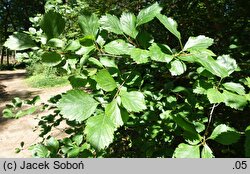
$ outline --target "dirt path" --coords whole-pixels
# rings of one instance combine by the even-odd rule
[[[21,141],[25,141],[25,148],[39,140],[38,136],[39,132],[37,131],[33,131],[34,127],[37,125],[38,121],[34,119],[37,115],[26,116],[19,119],[6,119],[2,118],[2,111],[7,103],[14,97],[19,97],[22,99],[27,99],[40,94],[41,99],[45,102],[51,97],[55,95],[66,91],[70,89],[70,86],[50,88],[51,89],[42,89],[32,88],[27,85],[24,80],[25,78],[25,70],[16,70],[14,71],[0,71],[0,157],[11,157],[15,158],[24,157],[31,157],[30,153],[27,149],[18,154],[15,153],[15,148],[18,147]]]

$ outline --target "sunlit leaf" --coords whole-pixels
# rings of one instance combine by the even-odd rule
[[[177,60],[175,60],[170,63],[171,67],[169,70],[172,76],[175,76],[183,74],[186,70],[186,66],[184,62]]]
[[[10,35],[6,42],[5,41],[4,46],[12,50],[23,50],[31,48],[35,48],[36,46],[35,42],[32,39],[29,35],[22,33],[15,32],[15,33],[12,34],[14,35]]]
[[[189,37],[189,38],[183,49],[185,51],[189,49],[205,49],[212,45],[213,43],[213,39],[207,37],[203,35],[201,35],[197,37]]]
[[[78,22],[81,30],[84,34],[86,36],[92,37],[94,39],[96,36],[98,32],[100,24],[99,25],[99,20],[97,16],[94,14],[90,15],[92,16],[81,16],[78,18]]]
[[[121,28],[119,19],[115,16],[114,15],[106,14],[106,15],[101,17],[100,20],[101,27],[106,30],[110,32],[112,32],[118,34],[123,34],[123,32]]]
[[[137,18],[136,26],[138,26],[148,22],[154,19],[154,16],[155,18],[158,13],[159,15],[162,9],[157,2],[147,8],[141,10],[138,15]]]
[[[126,111],[133,112],[139,112],[145,110],[147,108],[145,104],[145,102],[144,95],[140,92],[136,91],[126,92],[123,91],[121,94],[121,99],[122,105],[128,110]]]
[[[180,32],[177,30],[177,25],[176,21],[173,20],[173,19],[161,14],[158,14],[157,17],[162,24],[174,35],[180,40],[181,38]]]
[[[136,16],[134,14],[130,13],[123,13],[121,16],[120,21],[120,25],[123,32],[129,36],[135,39],[138,33],[137,29],[136,28]]]
[[[86,125],[84,132],[86,134],[86,138],[89,143],[93,146],[99,150],[103,149],[109,145],[113,140],[114,136],[115,126],[113,122],[110,118],[110,117],[103,115],[98,115],[88,119]]]
[[[110,54],[119,55],[129,55],[130,51],[133,47],[131,44],[125,42],[124,40],[119,39],[117,40],[112,41],[104,46],[106,52]]]
[[[232,82],[229,82],[222,84],[227,90],[238,93],[240,95],[244,95],[245,94],[245,90],[244,86],[240,85],[242,84]]]
[[[110,118],[117,127],[122,126],[123,124],[123,122],[120,109],[117,103],[117,100],[116,99],[114,100],[105,107],[105,115],[109,117],[110,117]]]
[[[155,61],[162,62],[164,62],[169,63],[173,58],[173,56],[169,54],[164,53],[162,49],[166,49],[165,50],[168,48],[162,46],[162,44],[160,48],[159,44],[153,43],[149,48],[149,50],[150,58]]]
[[[103,90],[108,91],[113,91],[117,86],[115,81],[108,71],[105,69],[103,69],[99,71],[98,72],[95,77],[95,79],[97,83]]]
[[[130,51],[131,57],[137,64],[140,64],[145,63],[149,62],[148,56],[149,58],[149,52],[147,50],[143,50],[138,48],[134,48]]]
[[[88,118],[94,113],[96,108],[98,104],[90,95],[83,91],[79,90],[71,90],[64,94],[63,94],[61,99],[59,100],[58,105],[60,112],[64,118],[71,120],[75,120],[79,122],[83,121]]]
[[[212,151],[208,145],[206,143],[203,147],[201,154],[201,157],[204,158],[214,158],[213,152]]]
[[[173,157],[178,158],[200,158],[200,151],[199,147],[200,149],[199,145],[196,145],[194,146],[182,143],[180,144],[179,144],[177,148],[176,148],[174,152]]]
[[[213,131],[210,137],[208,138],[211,139],[212,139],[224,145],[229,145],[235,143],[239,140],[240,136],[240,133],[233,128],[230,127],[224,124],[221,124],[217,126]]]

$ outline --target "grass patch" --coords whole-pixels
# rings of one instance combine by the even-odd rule
[[[70,84],[66,76],[60,77],[61,76],[50,75],[52,76],[47,76],[43,74],[36,74],[38,75],[34,75],[27,78],[26,81],[31,87],[38,88],[47,88],[56,87],[65,86]]]

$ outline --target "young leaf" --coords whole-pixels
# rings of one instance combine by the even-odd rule
[[[42,61],[43,63],[48,65],[50,66],[54,66],[58,65],[61,61],[62,60],[61,55],[55,52],[46,52],[40,57],[42,57]]]
[[[164,62],[169,63],[173,58],[173,56],[169,54],[165,54],[162,50],[162,49],[158,44],[154,43],[152,43],[152,44],[149,48],[149,50],[150,58],[155,61],[162,62]],[[164,48],[168,49],[165,47],[164,47]]]
[[[157,14],[157,17],[162,24],[174,35],[180,40],[181,40],[181,36],[179,31],[177,29],[177,25],[176,20],[175,22],[172,18],[168,18],[167,16],[161,14]]]
[[[137,29],[136,28],[136,16],[134,14],[130,13],[123,13],[120,18],[120,25],[123,32],[131,37],[135,39],[138,33]]]
[[[121,99],[122,105],[128,110],[126,111],[133,112],[139,112],[145,110],[147,108],[145,102],[144,97],[142,93],[137,91],[133,91],[129,92],[121,92]]]
[[[200,151],[199,147],[200,149],[199,145],[196,145],[194,146],[182,143],[180,144],[179,144],[177,148],[175,150],[173,156],[175,158],[200,158]]]
[[[60,13],[54,12],[55,11],[50,11],[46,13],[45,13],[40,23],[40,26],[41,28],[45,33],[47,37],[47,40],[50,40],[52,38],[56,38],[64,31],[65,25],[65,21]]]
[[[63,94],[61,99],[60,99],[58,103],[58,107],[60,111],[64,118],[71,120],[75,120],[79,122],[83,121],[91,116],[94,112],[98,104],[91,96],[83,91],[79,90],[71,90],[64,94]]]
[[[201,155],[202,158],[214,158],[213,152],[212,151],[208,145],[206,144],[205,144],[202,150]]]
[[[139,48],[134,48],[130,51],[131,57],[137,64],[141,64],[149,62],[148,58],[149,56],[149,52],[147,50],[143,50]]]
[[[10,36],[9,37],[5,43],[4,42],[4,46],[10,49],[11,50],[23,50],[32,48],[36,47],[36,44],[35,43],[29,35],[22,33],[14,32],[16,33],[12,33],[14,34]]]
[[[84,132],[86,134],[86,138],[89,143],[99,150],[103,149],[109,145],[113,140],[114,136],[115,126],[113,122],[114,121],[111,121],[110,117],[103,115],[98,115],[88,119],[86,125]]]
[[[175,60],[171,62],[171,68],[168,70],[170,71],[172,76],[175,76],[183,74],[186,70],[186,66],[184,62],[183,64],[183,62],[178,60]]]
[[[245,106],[246,106],[248,102],[247,103],[247,98],[244,96],[238,95],[234,93],[224,90],[223,92],[223,96],[225,105],[235,109],[242,110],[243,110]]]
[[[116,16],[108,14],[106,15],[101,17],[100,22],[102,28],[110,32],[112,32],[116,34],[123,34],[123,30],[122,32],[119,19]]]
[[[96,39],[95,38],[98,32],[100,24],[99,25],[99,20],[97,16],[94,14],[90,15],[92,16],[81,16],[78,18],[78,22],[81,30],[84,34],[86,36],[88,36],[92,38],[92,39]]]
[[[159,15],[162,9],[157,2],[147,8],[141,10],[138,15],[137,18],[136,26],[139,26],[150,21],[154,19],[154,16],[155,18],[158,13]]]
[[[230,127],[224,124],[221,124],[217,126],[213,131],[210,137],[208,138],[211,139],[212,139],[224,145],[229,145],[235,143],[239,140],[240,136],[240,133],[233,128]]]
[[[197,37],[189,37],[189,38],[183,49],[183,51],[185,51],[189,49],[205,49],[212,45],[214,41],[213,40],[213,39],[203,36],[205,35],[201,35]]]
[[[244,86],[240,85],[242,84],[231,82],[226,82],[228,83],[224,83],[223,85],[227,90],[238,93],[240,95],[245,95],[245,90]]]
[[[105,115],[109,117],[110,117],[111,121],[116,125],[116,127],[122,126],[123,124],[123,122],[121,114],[120,109],[117,103],[117,100],[116,99],[114,100],[105,107]]]
[[[105,51],[110,54],[119,55],[129,55],[130,51],[133,47],[131,44],[125,42],[124,40],[119,39],[117,40],[112,41],[104,46]]]
[[[220,103],[224,101],[224,97],[223,97],[222,93],[220,93],[217,89],[211,88],[207,90],[207,96],[209,100],[210,103],[212,104],[216,103]]]
[[[245,133],[246,138],[245,141],[245,146],[244,144],[245,150],[245,157],[248,158],[250,157],[250,147],[249,149],[250,145],[250,125],[246,128]]]
[[[95,79],[97,83],[103,90],[108,91],[113,91],[117,86],[115,81],[108,71],[105,69],[100,70],[97,74],[96,73]]]

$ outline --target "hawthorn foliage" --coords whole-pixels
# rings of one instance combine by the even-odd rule
[[[40,17],[35,28],[31,28],[29,32],[15,33],[4,43],[7,48],[18,50],[32,50],[27,59],[31,59],[35,55],[37,61],[56,68],[60,72],[68,74],[72,89],[51,99],[42,107],[46,110],[53,110],[52,114],[43,116],[39,124],[43,141],[30,147],[34,156],[41,157],[162,157],[189,158],[210,158],[215,157],[214,148],[218,143],[227,147],[244,140],[245,156],[249,158],[249,126],[244,127],[243,130],[236,130],[231,123],[219,118],[221,111],[217,108],[223,107],[232,110],[242,110],[249,106],[250,96],[249,92],[250,78],[234,79],[232,75],[235,71],[241,72],[236,60],[227,55],[217,55],[209,49],[215,40],[203,35],[191,36],[183,43],[182,36],[175,20],[162,14],[162,9],[157,2],[142,10],[137,14],[124,12],[119,16],[111,14],[106,14],[99,17],[95,14],[78,16],[78,27],[76,28],[75,22],[64,16],[60,10],[48,9],[44,15]],[[145,25],[149,28],[153,20],[157,20],[166,28],[166,36],[172,34],[180,44],[171,49],[166,43],[159,43],[155,41],[151,33],[141,27]],[[33,106],[38,100],[24,101],[16,100],[3,111],[4,116],[9,118],[16,117],[16,113],[25,112],[21,116],[32,113],[35,109],[15,112],[24,104]],[[64,132],[68,134],[67,138],[57,139],[51,135],[51,130],[63,122],[69,126]]]

